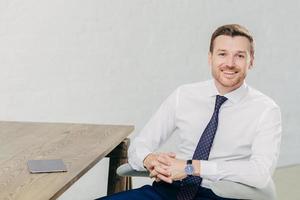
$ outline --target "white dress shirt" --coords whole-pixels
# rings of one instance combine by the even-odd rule
[[[260,92],[248,86],[244,83],[241,87],[225,95],[228,99],[221,107],[219,113],[219,121],[217,130],[208,161],[200,160],[201,169],[200,175],[203,179],[202,186],[209,188],[212,182],[223,179],[241,183],[255,187],[261,188],[267,185],[272,179],[272,175],[278,159],[281,137],[281,116],[279,107],[275,104],[273,100]],[[129,163],[135,170],[145,170],[143,166],[143,160],[148,154],[154,152],[166,140],[173,134],[181,140],[177,145],[178,149],[177,158],[186,160],[191,159],[200,138],[213,113],[216,96],[219,94],[212,79],[208,81],[184,85],[178,88],[165,100],[158,110],[138,135],[133,140],[129,148]]]

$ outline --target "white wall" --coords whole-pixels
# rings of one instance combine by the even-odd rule
[[[210,34],[216,27],[225,23],[240,23],[248,27],[254,34],[256,41],[256,54],[255,67],[249,76],[248,83],[272,97],[282,107],[283,123],[283,141],[279,165],[287,165],[300,162],[299,126],[300,110],[296,103],[300,96],[300,61],[299,57],[300,47],[299,39],[300,31],[299,13],[300,3],[296,0],[285,1],[235,0],[118,0],[44,0],[0,0],[0,120],[67,122],[125,124],[134,124],[137,132],[141,129],[166,96],[180,84],[209,79],[210,73],[207,64],[207,56]],[[106,193],[107,160],[104,160],[72,187],[61,199],[90,199]],[[135,179],[135,187],[151,181],[143,179]]]

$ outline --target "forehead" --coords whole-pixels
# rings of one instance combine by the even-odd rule
[[[214,41],[214,51],[220,50],[235,51],[243,51],[250,52],[250,43],[249,39],[243,36],[234,36],[234,37],[223,35],[219,35],[221,36],[216,37]]]

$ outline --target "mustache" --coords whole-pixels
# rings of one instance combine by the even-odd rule
[[[240,71],[238,67],[234,66],[225,66],[220,68],[221,70],[225,70],[228,71],[226,70],[231,71]]]

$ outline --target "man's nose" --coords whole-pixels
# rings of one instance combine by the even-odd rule
[[[228,56],[226,60],[226,65],[229,67],[233,67],[235,64],[235,60],[234,56]]]

